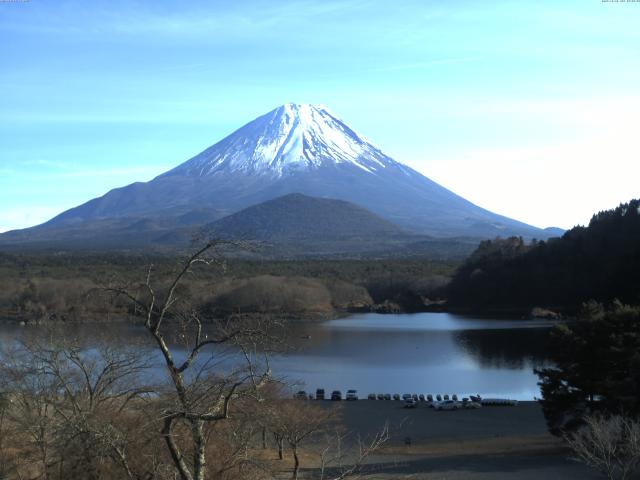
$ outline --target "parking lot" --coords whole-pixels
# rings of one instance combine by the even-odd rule
[[[348,430],[357,432],[361,435],[372,435],[388,421],[392,434],[391,443],[404,443],[405,437],[410,437],[414,443],[442,442],[446,440],[492,438],[502,436],[525,435],[547,435],[545,420],[540,407],[536,402],[521,402],[516,406],[501,406],[483,407],[479,409],[463,409],[452,411],[437,411],[427,407],[425,403],[419,403],[416,409],[405,409],[403,401],[383,400],[367,400],[332,402],[326,401],[312,401],[330,407],[341,408],[342,412],[343,422]]]

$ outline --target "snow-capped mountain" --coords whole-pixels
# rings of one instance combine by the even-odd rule
[[[222,171],[231,172],[241,172],[246,174],[279,177],[305,170],[314,170],[330,164],[349,164],[357,167],[368,173],[374,173],[390,165],[400,165],[385,155],[363,137],[350,128],[324,106],[288,103],[254,120],[221,141],[190,160],[165,174],[170,175],[210,176]]]
[[[43,225],[1,236],[0,243],[9,237],[27,242],[36,237],[64,239],[71,229],[81,238],[83,231],[101,232],[116,228],[127,233],[127,238],[148,238],[153,243],[154,232],[204,225],[251,206],[292,193],[351,202],[401,227],[404,231],[440,237],[465,237],[488,238],[498,236],[519,235],[544,239],[552,233],[482,209],[434,182],[411,168],[389,157],[324,107],[304,104],[286,104],[252,121],[186,162],[146,183],[136,183],[112,190],[103,196],[62,213]],[[148,237],[141,236],[139,232],[150,232]]]

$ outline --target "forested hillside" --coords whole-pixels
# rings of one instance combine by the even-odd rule
[[[453,263],[418,260],[377,260],[248,261],[232,259],[225,262],[225,269],[202,269],[190,279],[188,289],[198,305],[216,315],[224,316],[230,313],[265,313],[307,318],[316,314],[322,317],[332,316],[339,312],[380,308],[405,311],[420,311],[450,279],[455,267]],[[27,321],[61,320],[78,321],[109,321],[127,316],[127,305],[115,303],[103,292],[104,288],[114,283],[130,284],[152,266],[158,281],[169,279],[179,263],[179,258],[165,256],[87,255],[12,255],[0,253],[0,319]]]
[[[587,227],[576,227],[568,231],[560,238],[526,243],[520,238],[515,237],[484,241],[466,262],[458,270],[447,290],[450,305],[480,310],[528,309],[537,306],[573,311],[583,302],[592,299],[603,302],[610,302],[616,298],[626,303],[640,304],[640,200],[636,199],[611,210],[601,212],[593,216]]]

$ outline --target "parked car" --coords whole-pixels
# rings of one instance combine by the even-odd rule
[[[439,394],[436,395],[436,400],[437,402],[441,402],[442,400],[442,396]]]
[[[443,400],[443,401],[435,403],[434,408],[437,410],[456,410],[462,407],[461,403],[453,400]]]
[[[419,401],[421,402],[425,402],[425,398],[424,394],[419,394]]]
[[[431,403],[434,401],[433,398],[432,394],[428,394],[426,398],[427,401]]]
[[[417,406],[417,402],[416,400],[412,398],[409,398],[404,401],[404,408],[416,408]]]
[[[306,391],[302,390],[300,390],[294,394],[294,398],[297,399],[307,399],[307,395]]]
[[[387,394],[389,393],[385,394],[384,395],[384,400],[391,400],[391,394]]]
[[[347,391],[345,399],[348,401],[354,401],[358,400],[357,390],[354,390],[352,389]]]
[[[398,401],[400,400],[400,395],[396,393],[394,394],[393,395],[393,400]]]
[[[316,391],[316,400],[324,400],[325,398],[325,390],[321,388],[318,388]]]
[[[340,390],[334,390],[331,395],[331,400],[334,401],[341,401],[342,399],[342,394]]]
[[[368,400],[376,400],[376,394],[372,393],[371,392],[368,396]]]
[[[408,399],[412,398],[412,395],[407,393],[406,393],[402,395],[402,399],[406,401]]]
[[[384,398],[384,394],[380,393],[377,394],[377,399],[379,400],[383,400]]]

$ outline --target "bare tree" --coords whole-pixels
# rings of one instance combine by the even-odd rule
[[[281,399],[271,410],[269,420],[269,427],[277,441],[279,449],[279,458],[282,459],[282,442],[286,441],[291,449],[294,460],[292,479],[297,480],[299,475],[300,465],[299,449],[305,441],[310,440],[314,435],[330,430],[337,420],[337,410],[315,406],[304,400],[297,400]]]
[[[373,454],[381,449],[388,441],[390,437],[389,425],[386,422],[381,429],[370,438],[364,439],[358,436],[356,441],[355,452],[349,452],[349,449],[344,450],[343,446],[353,434],[349,432],[341,433],[337,428],[333,434],[327,437],[325,447],[320,453],[320,480],[335,480],[354,479],[359,477],[364,467],[366,460]]]
[[[207,448],[210,438],[208,425],[229,419],[232,402],[243,396],[255,396],[271,376],[266,353],[258,370],[256,358],[261,344],[269,335],[270,321],[266,319],[245,318],[238,316],[208,324],[190,301],[179,294],[183,282],[197,265],[222,265],[215,249],[228,243],[211,241],[188,258],[163,290],[154,284],[153,267],[149,268],[145,281],[137,286],[131,287],[115,286],[107,290],[129,299],[144,318],[144,325],[160,353],[169,378],[168,388],[162,392],[161,398],[164,405],[161,413],[162,425],[161,434],[181,480],[204,480],[207,476]],[[225,368],[225,362],[238,357],[242,361],[231,367]],[[169,342],[176,331],[180,345],[178,349]],[[222,349],[223,346],[233,346],[231,351]]]
[[[0,395],[0,478],[9,478],[10,473],[14,473],[17,468],[17,459],[10,452],[11,446],[11,442],[6,440],[15,439],[15,429],[13,428],[9,419],[12,401],[8,392],[1,392]]]
[[[640,421],[619,415],[606,416],[592,415],[584,418],[585,424],[578,432],[564,437],[575,454],[575,459],[601,472],[610,480],[625,480],[631,477],[640,464]]]
[[[127,437],[125,417],[129,416],[129,405],[149,391],[143,387],[139,377],[146,367],[137,351],[118,350],[104,345],[94,348],[83,348],[74,343],[64,342],[25,345],[4,356],[5,362],[2,368],[3,387],[10,393],[11,404],[6,413],[16,432],[16,446],[20,447],[20,456],[25,471],[38,478],[66,478],[82,473],[82,478],[102,478],[106,468],[114,467],[118,475],[133,480],[141,477],[134,472],[129,461],[130,442]]]

